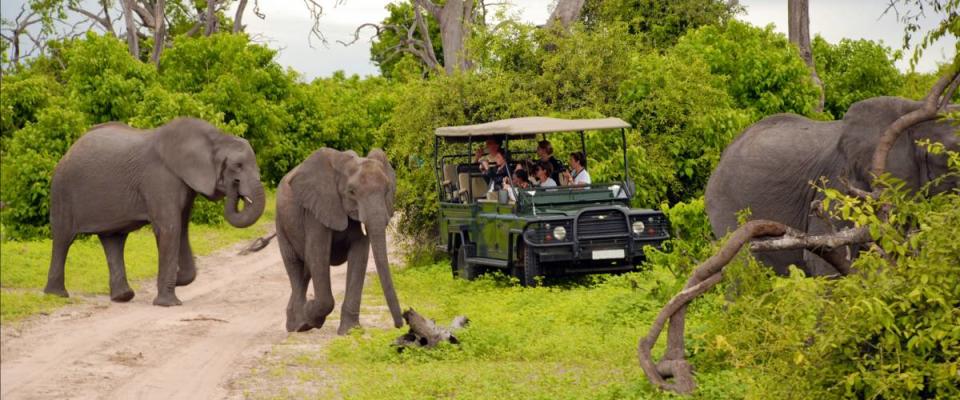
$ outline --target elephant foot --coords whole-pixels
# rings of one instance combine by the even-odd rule
[[[157,296],[153,301],[153,305],[166,307],[175,306],[179,306],[183,303],[177,298],[175,294],[171,293],[164,293]]]
[[[361,327],[358,321],[349,321],[345,319],[341,318],[341,322],[337,332],[338,335],[345,335],[349,333],[352,329]]]
[[[288,320],[286,324],[286,330],[289,332],[304,332],[309,330],[314,327],[308,323],[303,321],[293,320]]]
[[[111,294],[110,297],[112,301],[117,302],[128,302],[134,298],[135,294],[133,290],[128,287],[127,288],[118,290],[111,290]]]
[[[309,324],[318,329],[322,327],[326,318],[333,310],[333,304],[325,305],[314,299],[306,302],[305,309],[305,314]]]
[[[61,287],[52,287],[49,285],[47,285],[44,290],[45,294],[55,295],[61,297],[68,298],[69,294],[65,288]]]
[[[182,268],[177,271],[176,286],[185,286],[191,283],[195,280],[197,273],[196,268],[184,269]]]

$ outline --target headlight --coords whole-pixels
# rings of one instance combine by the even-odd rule
[[[632,225],[632,230],[634,234],[638,235],[642,235],[644,231],[645,227],[645,225],[640,221],[635,221]]]
[[[566,229],[562,226],[558,226],[553,229],[553,236],[558,240],[564,240],[566,236]]]

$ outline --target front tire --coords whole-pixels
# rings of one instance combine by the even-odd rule
[[[539,282],[538,278],[542,276],[542,267],[539,262],[538,257],[535,253],[532,248],[528,246],[524,246],[524,260],[522,268],[517,277],[519,278],[522,285],[528,287],[534,287],[539,286]]]
[[[473,280],[480,276],[480,267],[471,264],[467,261],[469,245],[462,245],[458,247],[454,271],[456,277],[466,280]]]

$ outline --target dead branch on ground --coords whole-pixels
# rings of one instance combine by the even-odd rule
[[[435,321],[422,316],[411,308],[403,312],[403,317],[409,327],[409,331],[405,334],[397,338],[394,343],[398,351],[402,351],[407,347],[422,347],[431,348],[444,341],[458,345],[459,341],[453,333],[468,325],[469,319],[465,316],[456,316],[449,327],[445,327],[437,326]]]

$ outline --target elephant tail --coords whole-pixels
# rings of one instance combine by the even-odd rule
[[[238,254],[241,255],[245,255],[259,251],[268,246],[271,240],[277,235],[275,231],[263,236],[258,238],[254,240],[247,246],[241,250]]]

